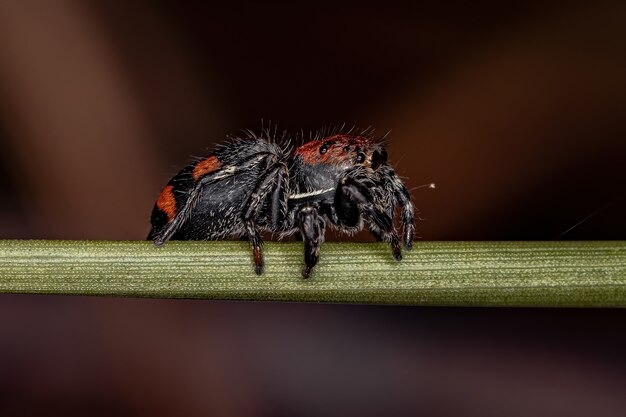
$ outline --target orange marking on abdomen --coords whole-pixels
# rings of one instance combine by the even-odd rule
[[[201,177],[214,171],[218,169],[222,166],[220,162],[215,155],[209,157],[198,162],[194,168],[192,174],[193,178],[197,181]]]
[[[172,221],[176,214],[176,201],[173,192],[173,185],[168,185],[163,189],[158,198],[156,204],[157,208],[158,208],[167,215],[168,221]]]

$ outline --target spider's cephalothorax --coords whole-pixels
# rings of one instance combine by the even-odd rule
[[[327,224],[342,232],[352,233],[362,230],[365,224],[377,238],[390,243],[395,260],[401,260],[400,240],[395,230],[393,221],[396,206],[401,207],[404,247],[411,250],[414,230],[414,210],[408,190],[387,162],[387,153],[383,145],[368,135],[338,134],[319,140],[309,141],[291,151],[285,150],[271,140],[258,137],[236,140],[220,147],[211,155],[188,166],[171,179],[158,197],[152,213],[152,229],[148,237],[158,246],[169,240],[218,240],[245,236],[251,243],[256,273],[261,274],[264,266],[261,245],[261,232],[271,232],[285,236],[297,233],[305,242],[305,260],[304,277],[308,277],[319,259],[319,251]]]

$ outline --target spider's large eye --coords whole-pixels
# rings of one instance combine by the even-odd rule
[[[365,160],[365,154],[361,153],[358,153],[357,155],[356,162],[359,163],[363,163]]]
[[[325,141],[319,149],[319,153],[323,155],[324,154],[328,151],[329,148],[333,146],[334,142],[335,141]]]

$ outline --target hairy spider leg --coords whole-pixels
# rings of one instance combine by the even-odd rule
[[[318,262],[319,258],[321,244],[324,240],[325,224],[324,220],[318,214],[317,208],[312,205],[306,205],[299,209],[298,213],[300,229],[300,233],[304,240],[304,250],[305,266],[302,272],[303,278],[308,278],[312,270]]]
[[[378,230],[383,240],[390,243],[393,256],[395,260],[400,261],[402,257],[400,241],[394,229],[392,218],[384,211],[372,204],[372,196],[369,189],[357,181],[351,178],[344,178],[339,187],[339,199],[345,198],[351,203],[356,205],[360,211],[366,214],[372,223]]]
[[[411,196],[407,188],[392,168],[388,166],[385,166],[380,168],[384,171],[380,178],[384,178],[386,184],[393,192],[396,203],[401,207],[403,230],[403,242],[406,249],[411,251],[413,243],[415,226],[414,223],[414,207],[411,200]]]
[[[280,201],[280,195],[287,195],[276,190],[283,186],[285,181],[288,177],[287,165],[281,161],[277,161],[259,178],[255,187],[255,191],[251,194],[243,208],[242,213],[242,217],[250,242],[253,252],[253,257],[255,265],[255,272],[259,275],[263,273],[264,265],[262,250],[262,239],[260,234],[260,230],[255,220],[258,212],[269,194],[272,192],[271,205],[270,209],[272,213],[271,220],[273,224],[278,224],[280,220],[279,216],[285,213],[286,201]]]

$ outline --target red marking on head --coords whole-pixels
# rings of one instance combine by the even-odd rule
[[[193,178],[197,181],[201,177],[212,172],[218,169],[222,166],[220,162],[215,155],[209,157],[198,162],[194,168],[192,174]]]
[[[163,189],[158,198],[156,204],[157,208],[166,214],[168,218],[168,221],[172,221],[176,214],[176,201],[173,192],[173,185],[168,185]]]
[[[320,140],[314,140],[306,143],[295,149],[294,156],[300,156],[303,162],[310,164],[339,164],[353,159],[355,148],[360,148],[363,152],[367,152],[375,144],[371,139],[362,136],[342,135],[336,135]],[[332,145],[327,146],[325,153],[319,153],[324,144],[332,142]],[[347,146],[350,150],[344,150]]]

